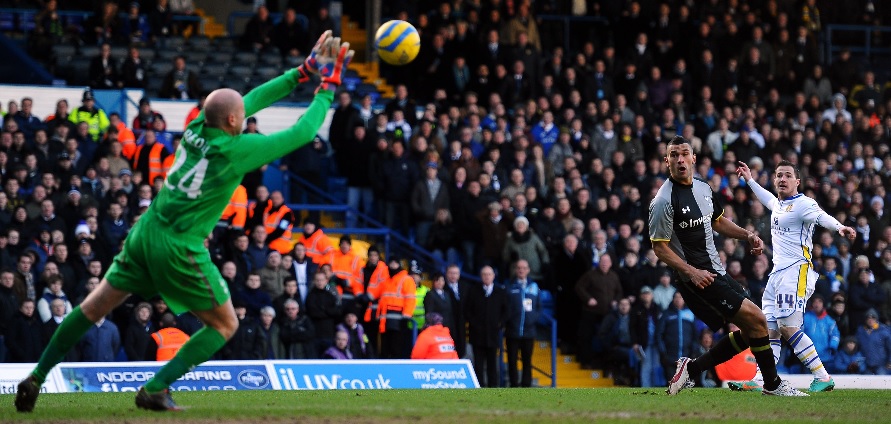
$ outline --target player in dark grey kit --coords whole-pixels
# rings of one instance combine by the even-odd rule
[[[677,135],[668,143],[666,157],[670,178],[664,183],[651,203],[649,213],[650,236],[656,256],[675,270],[674,282],[690,309],[714,331],[731,322],[741,328],[720,340],[716,346],[698,358],[680,358],[677,362],[677,370],[668,387],[667,394],[674,395],[693,384],[690,376],[724,362],[749,347],[764,375],[763,395],[808,396],[778,377],[769,341],[766,320],[761,310],[747,297],[745,289],[737,282],[728,276],[720,261],[714,239],[715,232],[725,237],[748,241],[754,255],[762,254],[763,242],[757,235],[741,228],[723,216],[723,209],[708,183],[693,177],[696,158],[689,141]]]

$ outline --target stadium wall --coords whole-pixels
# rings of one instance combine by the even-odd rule
[[[83,93],[89,87],[66,87],[27,85],[0,85],[0,100],[5,111],[7,103],[11,100],[18,102],[24,97],[30,97],[34,100],[32,113],[42,119],[54,113],[57,101],[61,99],[67,99],[71,111],[80,106]],[[145,91],[136,89],[124,89],[122,90],[95,90],[97,105],[108,113],[117,112],[121,115],[124,122],[129,126],[137,113],[139,100],[143,97]],[[268,134],[285,129],[294,124],[307,108],[307,104],[296,104],[282,103],[263,110],[256,114],[259,129],[263,133]],[[198,103],[194,100],[175,100],[151,99],[152,109],[162,114],[166,120],[168,130],[172,132],[181,132],[184,128],[185,118],[193,107]],[[319,133],[323,138],[328,139],[328,132],[334,109],[330,109]]]

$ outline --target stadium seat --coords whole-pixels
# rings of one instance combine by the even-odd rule
[[[52,47],[52,56],[57,59],[57,63],[62,63],[58,60],[63,59],[67,61],[74,57],[77,54],[76,47],[72,45],[61,44],[57,44]]]
[[[91,58],[87,57],[75,57],[70,63],[70,71],[68,81],[70,85],[88,85],[89,81],[89,71]]]
[[[81,46],[79,53],[81,57],[92,58],[98,56],[100,52],[100,48],[97,46]]]
[[[178,56],[180,55],[180,52],[170,50],[162,49],[158,49],[157,54],[158,60],[162,61],[171,62]]]
[[[211,41],[208,37],[200,35],[195,35],[190,38],[187,43],[189,50],[196,51],[201,51],[206,52],[211,50]]]
[[[262,79],[268,80],[277,76],[280,75],[279,69],[276,67],[258,67],[256,70],[256,75]]]
[[[157,53],[153,50],[149,49],[141,49],[139,50],[140,54],[140,57],[144,60],[148,62],[152,62],[155,58]]]
[[[159,96],[161,87],[163,80],[162,78],[149,78],[146,89],[150,96],[155,97]]]
[[[199,78],[199,82],[201,86],[204,90],[208,90],[211,91],[221,87],[221,77],[217,76],[208,75],[204,75]]]
[[[280,55],[276,54],[266,53],[261,56],[260,60],[263,64],[272,66],[277,67],[281,65],[283,61]]]
[[[216,51],[230,51],[236,47],[236,39],[219,37],[212,40],[212,45]]]
[[[238,77],[242,77],[242,78],[251,76],[253,73],[253,68],[249,66],[233,66],[229,68],[229,73],[234,76]]]
[[[165,61],[166,62],[161,62],[153,63],[150,69],[152,74],[156,77],[163,77],[173,69],[173,64]]]
[[[234,55],[235,61],[242,64],[250,64],[252,65],[256,63],[257,59],[257,54],[250,52],[239,52]]]
[[[203,51],[188,51],[184,53],[187,63],[195,65],[203,64],[206,60],[208,56],[208,53]]]
[[[175,50],[180,51],[184,50],[186,45],[186,41],[184,37],[180,36],[169,36],[164,39],[164,48],[170,50]]]
[[[129,53],[129,49],[126,47],[119,46],[117,47],[111,47],[111,57],[117,60],[122,61],[128,57]]]
[[[202,69],[202,73],[208,75],[217,77],[224,76],[227,72],[228,66],[221,64],[205,64]]]
[[[231,62],[233,57],[232,53],[226,52],[214,52],[211,54],[209,54],[206,60],[207,63],[221,64],[225,64],[227,65]]]

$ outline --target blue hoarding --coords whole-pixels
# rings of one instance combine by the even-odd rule
[[[317,361],[293,362],[273,361],[274,372],[283,390],[328,390],[351,389],[426,389],[449,388],[479,388],[478,382],[469,361],[339,361],[335,362]]]
[[[73,392],[135,392],[156,374],[163,364],[159,363],[123,363],[119,364],[104,363],[100,365],[82,364],[61,364],[59,368],[64,391]],[[272,383],[265,364],[258,362],[254,364],[235,363],[223,365],[208,364],[197,367],[183,376],[171,386],[171,390],[178,391],[241,390],[255,390],[272,389]]]

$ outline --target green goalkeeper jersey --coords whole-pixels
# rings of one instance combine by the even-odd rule
[[[333,100],[333,91],[319,90],[308,109],[296,124],[287,129],[270,135],[254,134],[231,135],[219,129],[206,126],[203,110],[187,127],[176,153],[175,160],[168,172],[163,188],[146,213],[157,218],[183,238],[202,240],[208,236],[219,219],[236,187],[240,184],[244,175],[310,142],[322,124]],[[294,69],[252,90],[244,98],[245,116],[249,117],[289,94],[298,85],[298,73]]]

